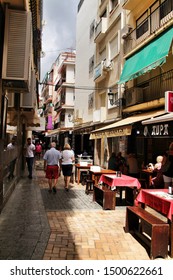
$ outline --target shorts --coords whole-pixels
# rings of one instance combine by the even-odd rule
[[[73,166],[72,164],[68,164],[66,165],[62,165],[62,170],[63,176],[69,176],[69,178],[72,174],[72,170]]]
[[[53,165],[55,166],[48,165],[46,171],[46,178],[51,179],[58,179],[59,175],[59,167],[57,165]]]
[[[170,183],[172,185],[171,183],[173,183],[173,178],[171,177],[169,177],[165,175],[163,175],[163,179],[165,183]]]

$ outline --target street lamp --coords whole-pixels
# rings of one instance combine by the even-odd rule
[[[111,89],[109,89],[108,94],[109,101],[111,105],[115,105],[120,106],[120,99],[118,99],[114,100],[115,93],[113,93]]]
[[[72,116],[69,112],[68,117],[69,122],[73,122]]]
[[[74,130],[74,126],[73,124],[72,131],[72,147],[73,151],[75,148],[75,139]],[[73,115],[69,113],[68,116],[68,118],[69,122],[74,123]]]

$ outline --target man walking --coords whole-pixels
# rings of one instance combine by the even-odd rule
[[[27,138],[27,143],[24,148],[26,160],[29,174],[28,177],[30,179],[32,179],[32,172],[33,168],[34,158],[35,145],[31,142],[31,138]]]
[[[15,159],[11,161],[9,165],[9,173],[8,178],[9,180],[14,178],[14,171],[15,167],[16,159]],[[16,145],[15,141],[15,137],[13,137],[11,141],[7,146],[7,150],[10,150],[15,149]]]
[[[56,192],[56,185],[58,180],[59,174],[59,167],[60,163],[59,161],[61,158],[61,153],[55,148],[57,143],[53,142],[52,141],[50,150],[47,150],[44,156],[43,155],[44,163],[44,170],[46,173],[46,178],[48,179],[49,189],[49,193],[53,192],[52,191],[52,189],[55,194]]]

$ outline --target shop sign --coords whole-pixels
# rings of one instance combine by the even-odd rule
[[[166,91],[165,94],[165,111],[168,112],[173,112],[173,91]]]
[[[157,136],[167,136],[167,137],[172,135],[171,130],[170,132],[171,126],[171,121],[168,125],[168,123],[159,124],[161,123],[157,124],[147,125],[144,127],[144,133],[143,131],[144,136],[151,136],[149,137],[154,136],[152,137]]]

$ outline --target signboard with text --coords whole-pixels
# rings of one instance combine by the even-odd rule
[[[143,135],[146,137],[172,137],[173,135],[173,122],[171,121],[172,122],[157,123],[155,124],[145,125],[143,131]]]
[[[173,91],[166,91],[165,94],[165,111],[168,112],[173,112]]]

